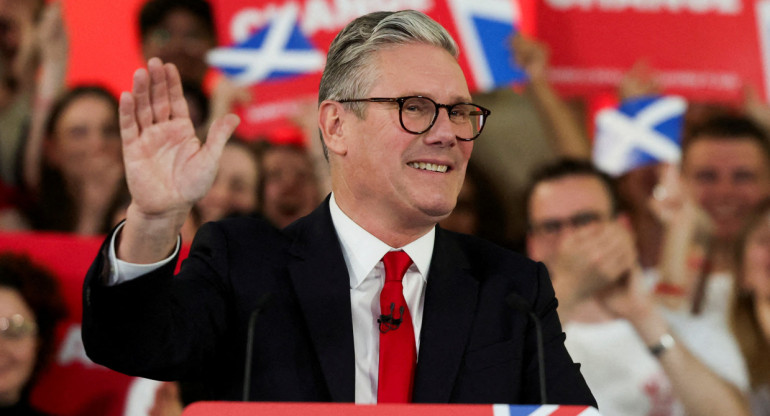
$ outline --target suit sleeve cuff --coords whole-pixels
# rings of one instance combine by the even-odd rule
[[[117,258],[115,246],[117,236],[123,228],[124,223],[120,223],[116,228],[112,235],[109,245],[109,255],[110,272],[108,277],[107,286],[111,286],[126,282],[158,269],[172,261],[179,252],[181,244],[181,238],[177,237],[177,242],[174,250],[171,255],[161,261],[150,264],[136,264],[123,261]]]

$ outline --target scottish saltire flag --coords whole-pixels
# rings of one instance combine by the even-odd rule
[[[543,405],[511,405],[497,404],[493,406],[493,415],[496,416],[601,416],[597,409],[591,407],[575,406]]]
[[[521,16],[518,0],[447,0],[453,16],[459,35],[458,43],[460,43],[462,53],[466,55],[477,88],[483,91],[524,81],[526,77],[524,71],[515,64],[509,44],[511,38],[517,31]]]
[[[316,48],[301,31],[298,20],[298,6],[293,3],[288,3],[279,9],[265,26],[243,41],[231,47],[216,48],[208,54],[207,60],[210,65],[220,70],[240,85],[253,85],[268,80],[282,79],[322,71],[326,54]]]
[[[618,108],[602,110],[596,116],[596,133],[593,151],[593,163],[601,170],[613,176],[619,176],[634,169],[650,164],[664,162],[675,163],[679,162],[681,155],[682,130],[687,103],[684,98],[676,96],[651,96],[624,101]]]

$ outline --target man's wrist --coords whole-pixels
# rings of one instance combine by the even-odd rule
[[[117,251],[117,258],[131,263],[144,264],[150,264],[159,261],[172,253],[181,229],[190,212],[173,212],[166,215],[149,216],[141,214],[133,204],[128,207],[125,225],[118,240]]]
[[[174,259],[178,255],[181,245],[181,238],[177,236],[177,242],[173,252],[166,258],[158,262],[150,264],[137,264],[126,262],[117,258],[116,249],[117,242],[125,222],[121,222],[115,229],[110,239],[110,246],[108,252],[108,259],[110,266],[110,271],[106,283],[109,286],[114,285],[131,280],[137,277],[155,270],[163,266]]]

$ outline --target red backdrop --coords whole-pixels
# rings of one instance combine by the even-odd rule
[[[70,36],[70,64],[68,78],[69,85],[95,82],[108,86],[116,95],[121,91],[130,89],[133,71],[142,64],[136,22],[136,16],[143,0],[126,0],[114,1],[92,0],[63,0],[64,15]]]
[[[613,82],[639,58],[646,58],[652,66],[661,69],[673,92],[701,98],[735,101],[742,83],[749,82],[764,90],[762,55],[759,34],[768,31],[758,26],[756,8],[767,0],[727,0],[707,2],[685,1],[678,3],[713,5],[704,9],[680,6],[675,10],[664,5],[671,2],[649,0],[647,9],[629,6],[641,2],[626,0],[607,2],[592,0],[522,0],[524,31],[533,32],[551,45],[555,82],[565,92],[584,94],[597,88],[607,90]],[[70,83],[99,82],[118,92],[130,88],[131,74],[141,63],[135,19],[142,0],[124,0],[113,2],[98,0],[63,0],[65,16],[71,35]],[[600,7],[601,3],[617,5],[612,7]]]
[[[594,0],[536,0],[534,27],[537,36],[551,46],[552,80],[561,91],[573,94],[587,95],[600,91],[614,90],[620,78],[637,60],[644,59],[657,70],[667,92],[701,100],[738,101],[741,97],[741,89],[744,83],[752,84],[762,91],[764,87],[760,43],[758,38],[762,25],[758,23],[756,6],[767,1],[743,0],[693,1],[670,2],[659,0],[634,1],[620,0],[610,2]]]
[[[68,318],[57,327],[57,343],[52,364],[42,376],[31,397],[32,402],[42,410],[58,416],[84,416],[88,415],[123,416],[128,391],[135,378],[124,375],[95,364],[87,358],[80,338],[82,307],[82,288],[84,277],[104,238],[87,238],[55,233],[0,233],[0,251],[9,251],[30,256],[32,260],[53,272],[60,282],[68,311]],[[190,247],[184,246],[180,257],[185,258]]]

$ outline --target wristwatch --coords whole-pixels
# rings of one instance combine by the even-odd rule
[[[659,338],[658,342],[648,347],[650,352],[654,357],[658,358],[666,351],[673,347],[676,343],[674,337],[669,333],[665,333]]]

